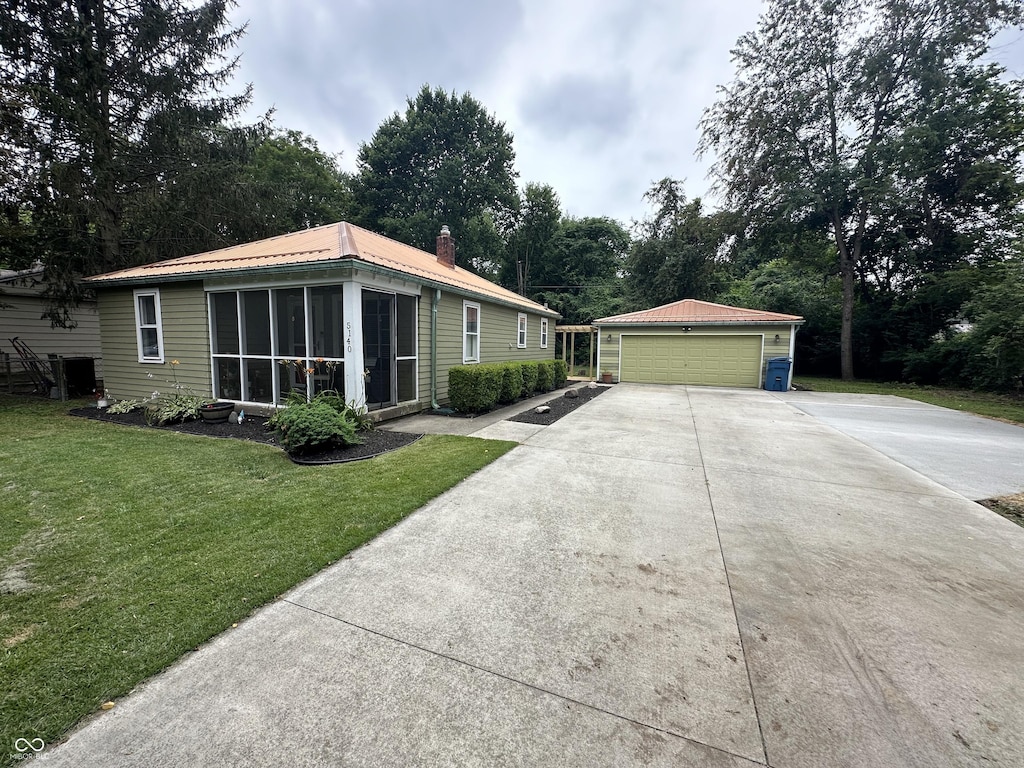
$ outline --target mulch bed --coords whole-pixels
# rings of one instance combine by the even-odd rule
[[[138,410],[125,414],[110,414],[105,409],[93,408],[79,408],[69,411],[73,415],[108,422],[153,429],[158,429],[211,437],[238,439],[278,446],[274,433],[266,428],[267,418],[247,415],[242,425],[227,423],[211,423],[195,420],[155,427],[146,424],[142,411]],[[417,434],[401,433],[378,429],[359,433],[359,437],[363,442],[359,445],[290,457],[294,462],[304,464],[317,464],[340,463],[370,458],[410,444],[422,436]]]
[[[546,403],[551,409],[547,412],[539,414],[532,408],[508,419],[511,421],[548,426],[608,390],[612,386],[600,386],[594,387],[585,386],[575,389],[579,397],[569,398],[563,395]]]

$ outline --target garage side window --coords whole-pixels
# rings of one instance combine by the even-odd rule
[[[479,338],[480,308],[479,304],[464,302],[464,352],[463,363],[474,363],[479,362]]]
[[[159,288],[147,291],[139,290],[134,291],[134,305],[137,334],[138,358],[139,362],[152,363],[163,363],[164,359],[160,299]]]
[[[548,347],[548,319],[542,318],[540,321],[540,348],[545,349]]]
[[[517,347],[521,349],[526,348],[527,344],[527,315],[519,312],[518,317],[518,326]]]

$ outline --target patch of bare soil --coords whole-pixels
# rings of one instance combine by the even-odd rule
[[[1024,493],[990,499],[980,501],[979,503],[1004,517],[1021,526],[1024,527]]]
[[[574,398],[567,397],[563,395],[546,403],[549,408],[548,412],[537,414],[535,408],[529,409],[507,420],[538,425],[550,425],[611,388],[610,386],[597,386],[592,388],[588,386],[583,386],[569,391],[574,391],[579,395]]]
[[[159,429],[212,437],[244,440],[279,446],[274,432],[267,427],[267,419],[259,416],[246,416],[243,424],[211,423],[200,420],[193,420],[156,427],[147,425],[141,409],[124,414],[110,414],[106,409],[92,408],[79,408],[70,411],[72,415],[150,429]],[[295,463],[314,464],[341,463],[369,458],[394,450],[417,440],[422,435],[376,430],[358,432],[362,444],[320,452],[304,454],[300,456],[290,456]]]

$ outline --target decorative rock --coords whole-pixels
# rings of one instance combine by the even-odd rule
[[[238,415],[236,412],[232,411],[228,417],[228,422],[231,424],[238,424]]]
[[[590,389],[594,389],[598,388],[598,386],[596,382],[591,381],[587,384],[587,388]]]
[[[535,408],[535,413],[540,414],[548,413],[551,409],[550,406],[544,405]]]
[[[564,395],[565,398],[574,399],[578,398],[580,393],[575,389],[570,389],[565,392]]]

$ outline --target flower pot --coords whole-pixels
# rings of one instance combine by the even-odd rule
[[[213,423],[223,423],[228,421],[230,415],[234,409],[234,402],[226,401],[221,401],[203,406],[199,407],[199,414],[204,422]]]
[[[612,372],[602,372],[601,377],[601,383],[606,384],[612,384]]]

